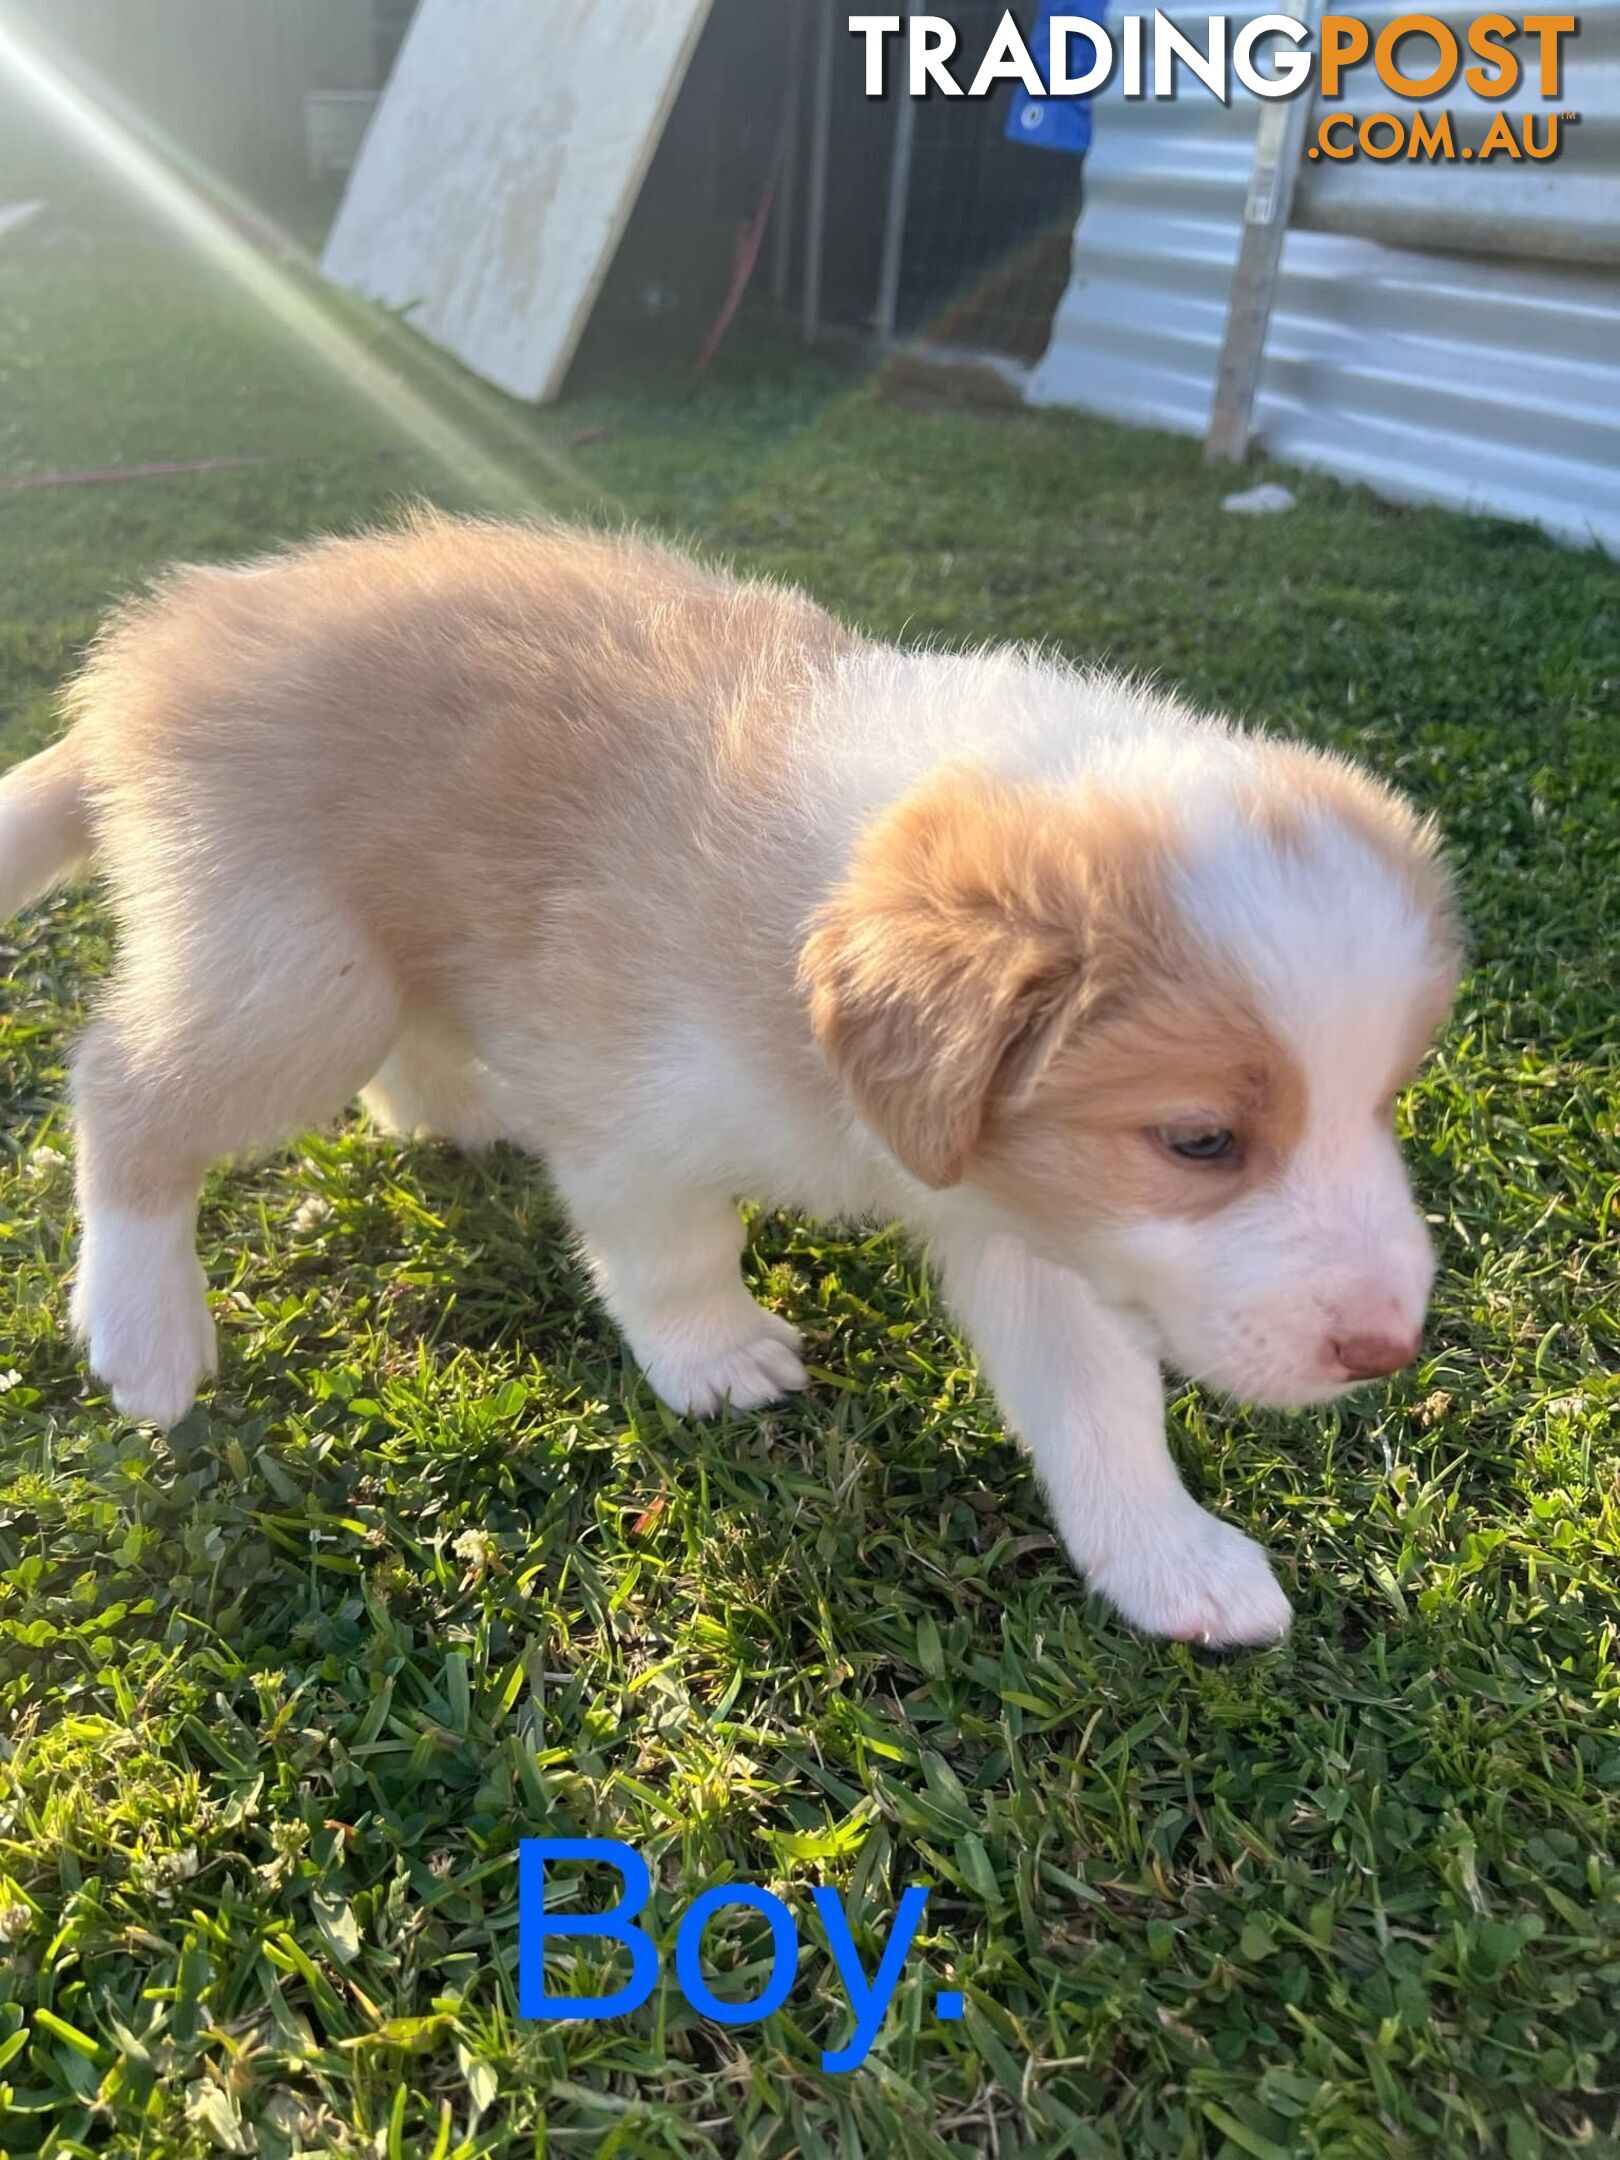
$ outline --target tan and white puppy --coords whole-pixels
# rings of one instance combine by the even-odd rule
[[[739,1276],[739,1194],[837,1217],[900,1218],[927,1242],[1010,1423],[1030,1446],[1063,1537],[1088,1580],[1141,1628],[1227,1644],[1279,1636],[1290,1612],[1259,1547],[1193,1504],[1165,1448],[1160,1363],[1258,1403],[1308,1403],[1400,1366],[1415,1354],[1434,1263],[1393,1139],[1390,1108],[1452,998],[1458,939],[1432,832],[1396,796],[1343,762],[1236,732],[1139,685],[1009,650],[954,656],[863,643],[794,591],[737,581],[640,542],[425,517],[373,537],[328,541],[235,569],[185,568],[111,625],[70,693],[71,733],[0,784],[0,904],[9,912],[89,858],[107,875],[122,934],[118,971],[73,1065],[83,1237],[73,1317],[119,1410],[166,1426],[184,1414],[216,1356],[193,1233],[200,1180],[216,1158],[268,1147],[363,1096],[386,1125],[480,1144],[501,1136],[546,1158],[605,1300],[660,1397],[694,1416],[759,1405],[806,1382],[793,1329],[750,1299]]]

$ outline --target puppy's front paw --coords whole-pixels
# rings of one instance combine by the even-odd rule
[[[1116,1556],[1089,1571],[1090,1585],[1107,1598],[1131,1624],[1145,1632],[1213,1647],[1266,1644],[1280,1639],[1290,1627],[1291,1609],[1259,1544],[1190,1502],[1162,1521],[1152,1517],[1137,1522]]]
[[[217,1368],[215,1331],[206,1301],[204,1276],[184,1232],[132,1218],[102,1219],[86,1239],[72,1298],[73,1327],[86,1345],[91,1372],[105,1385],[117,1410],[126,1417],[168,1430],[189,1411],[199,1387]]]
[[[117,1410],[132,1421],[149,1422],[166,1431],[179,1422],[192,1406],[201,1383],[215,1372],[217,1363],[214,1328],[201,1298],[182,1314],[173,1315],[162,1330],[113,1323],[101,1326],[92,1323],[86,1336],[91,1373],[105,1385]]]
[[[694,1316],[651,1337],[643,1331],[631,1344],[651,1386],[659,1398],[680,1414],[701,1417],[715,1416],[726,1402],[735,1410],[752,1410],[808,1386],[808,1375],[798,1354],[799,1335],[789,1324],[749,1302],[747,1312]]]

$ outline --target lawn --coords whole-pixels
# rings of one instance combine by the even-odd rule
[[[534,1165],[388,1144],[358,1120],[209,1184],[202,1241],[222,1323],[222,1381],[167,1440],[122,1424],[85,1378],[65,1326],[73,1216],[63,1066],[109,944],[94,896],[66,894],[0,935],[0,2154],[9,2155],[846,2155],[1416,2156],[1620,2151],[1620,1726],[1617,1722],[1616,948],[1620,948],[1620,576],[1511,526],[1399,509],[1311,478],[1285,518],[1233,519],[1193,446],[1062,415],[926,413],[789,354],[734,360],[689,404],[623,386],[534,417],[409,361],[411,391],[448,418],[431,450],[227,283],[142,227],[73,205],[0,244],[0,476],[231,456],[267,462],[178,476],[0,492],[0,763],[49,736],[53,695],[107,604],[176,556],[220,557],[375,517],[411,494],[643,519],[753,568],[797,578],[855,623],[902,638],[1036,637],[1158,673],[1194,697],[1362,755],[1440,812],[1457,851],[1474,957],[1451,1030],[1401,1114],[1444,1258],[1426,1359],[1393,1384],[1326,1412],[1258,1417],[1187,1391],[1173,1409],[1176,1451],[1198,1497],[1267,1542],[1299,1613],[1284,1647],[1220,1662],[1132,1636],[1076,1585],[1032,1483],[908,1251],[892,1237],[759,1218],[749,1263],[764,1296],[807,1330],[818,1385],[781,1413],[686,1424],[659,1409],[593,1306]],[[710,1883],[769,1883],[800,1917],[799,1981],[765,2025],[705,2023],[666,1979],[647,2009],[618,2022],[539,2024],[516,2018],[516,1839],[539,1833],[619,1837],[648,1856],[660,1937]],[[866,2065],[842,2077],[818,2066],[850,2026],[808,1894],[825,1881],[845,1892],[869,1971],[906,1883],[933,1886],[918,1947]],[[708,1935],[717,1988],[752,1995],[763,1978],[764,1924],[735,1913]],[[389,382],[397,334],[342,315]],[[966,1994],[961,2023],[934,2017],[940,1987]]]

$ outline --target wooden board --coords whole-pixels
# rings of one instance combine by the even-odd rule
[[[326,248],[323,266],[334,280],[382,302],[485,379],[520,398],[542,402],[557,394],[673,103],[712,0],[423,0],[364,144]]]

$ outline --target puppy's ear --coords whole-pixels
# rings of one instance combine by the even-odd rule
[[[1078,806],[972,774],[954,773],[933,781],[878,820],[861,841],[848,877],[821,913],[802,953],[800,971],[817,1042],[860,1114],[914,1177],[937,1189],[959,1182],[992,1114],[1027,1104],[1055,1050],[1098,997],[1106,937],[1099,939],[1095,822]]]

